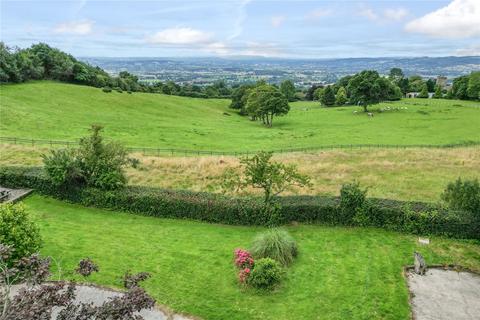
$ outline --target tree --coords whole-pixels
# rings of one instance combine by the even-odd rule
[[[428,79],[426,82],[428,92],[433,92],[435,91],[436,81],[433,79]]]
[[[325,106],[331,106],[335,105],[335,95],[332,86],[328,86],[325,88],[320,100],[321,104]]]
[[[294,84],[291,80],[285,80],[281,83],[280,88],[280,92],[284,94],[284,95],[290,103],[291,102],[295,100],[295,96],[296,90]]]
[[[342,85],[337,92],[335,102],[336,105],[340,106],[344,105],[347,101],[347,96],[345,88]]]
[[[462,77],[455,78],[453,81],[452,90],[452,94],[454,98],[464,100],[468,99],[468,92],[469,76],[460,76]]]
[[[392,68],[390,71],[389,75],[389,79],[396,84],[398,84],[400,80],[401,80],[404,78],[404,74],[402,70],[403,69],[397,68]]]
[[[313,101],[315,99],[315,95],[314,95],[317,89],[322,88],[324,87],[321,85],[314,84],[309,88],[308,89],[305,95],[305,100],[309,101]]]
[[[261,85],[251,90],[247,100],[246,110],[253,120],[257,119],[261,119],[264,125],[271,127],[273,123],[273,116],[281,116],[287,114],[290,109],[288,101],[282,93],[276,88],[270,85]]]
[[[401,91],[404,95],[409,92],[410,86],[409,79],[407,78],[402,78],[397,84]]]
[[[470,99],[474,99],[475,100],[480,99],[480,71],[476,71],[478,72],[473,72],[470,74],[467,89],[467,94]]]
[[[263,190],[265,203],[271,203],[272,199],[276,196],[288,189],[295,186],[300,187],[304,187],[310,185],[310,180],[308,176],[299,173],[295,165],[287,165],[279,162],[271,161],[272,156],[272,152],[261,152],[251,157],[245,157],[240,160],[241,166],[240,170],[242,174],[238,174],[238,170],[230,168],[225,171],[222,186],[224,190],[229,190],[236,191],[244,189],[248,187],[258,188]]]
[[[350,103],[357,105],[362,106],[365,112],[368,112],[368,106],[388,99],[388,90],[391,85],[390,81],[387,79],[379,76],[378,72],[369,70],[365,70],[355,75],[350,79],[347,90],[350,92]]]
[[[426,83],[425,83],[422,88],[420,93],[416,96],[419,98],[428,98],[429,96],[428,88]]]
[[[245,84],[247,85],[242,85],[234,89],[232,94],[231,97],[232,101],[229,107],[240,111],[240,114],[244,115],[248,113],[246,111],[245,109],[249,93],[249,89],[250,90],[255,87],[254,85],[250,84]]]
[[[437,85],[435,89],[435,92],[433,96],[432,97],[432,98],[437,99],[439,99],[443,97],[442,89],[440,85]]]
[[[325,90],[323,87],[320,87],[316,89],[314,93],[314,100],[321,101],[323,95]]]
[[[424,82],[421,76],[415,75],[414,75],[409,78],[409,91],[414,92],[419,92],[421,91],[424,84]]]

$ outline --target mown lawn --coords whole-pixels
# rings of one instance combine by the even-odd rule
[[[0,86],[0,136],[44,139],[71,140],[84,136],[92,123],[104,124],[106,135],[129,146],[228,151],[247,151],[293,148],[312,148],[327,145],[348,144],[380,144],[397,145],[461,143],[471,141],[480,142],[480,103],[469,101],[425,99],[410,99],[380,104],[371,110],[391,108],[371,118],[361,112],[353,113],[358,107],[323,108],[316,102],[296,102],[291,104],[291,111],[287,116],[275,118],[273,128],[267,128],[238,115],[228,107],[230,100],[208,99],[197,99],[156,94],[136,93],[130,94],[113,92],[108,94],[97,88],[47,81],[39,81],[22,84]]]
[[[146,290],[161,303],[181,312],[192,314],[207,319],[409,319],[410,312],[407,288],[402,275],[402,266],[412,263],[413,250],[418,250],[424,254],[428,263],[456,263],[480,271],[480,246],[479,242],[457,241],[433,237],[428,247],[419,247],[416,243],[416,237],[374,229],[329,227],[309,225],[289,226],[288,230],[298,242],[300,254],[293,266],[289,268],[281,287],[271,295],[238,288],[232,262],[232,250],[238,247],[248,247],[251,240],[262,228],[215,225],[189,221],[162,219],[82,207],[35,195],[23,201],[39,223],[44,240],[43,254],[53,256],[64,271],[71,270],[81,258],[88,256],[100,264],[101,272],[91,277],[92,282],[110,286],[121,286],[120,277],[127,269],[152,272],[152,278],[145,283]],[[64,273],[65,277],[70,278],[72,274]]]

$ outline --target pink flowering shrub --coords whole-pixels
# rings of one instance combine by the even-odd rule
[[[253,268],[254,264],[254,262],[253,258],[249,252],[245,250],[241,249],[236,249],[234,252],[235,260],[234,262],[237,267],[241,269],[249,268]]]
[[[254,260],[250,253],[248,251],[241,249],[236,249],[234,252],[234,263],[237,268],[240,269],[238,275],[238,279],[240,283],[245,284],[250,275],[252,270],[254,266]]]

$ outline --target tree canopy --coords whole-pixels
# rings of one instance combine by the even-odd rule
[[[287,98],[275,87],[270,85],[260,85],[250,90],[247,101],[246,110],[249,116],[254,120],[259,119],[267,126],[271,127],[272,125],[274,116],[281,116],[287,114],[290,109]]]
[[[380,76],[377,71],[365,70],[355,75],[350,79],[347,90],[350,94],[350,102],[353,104],[358,105],[363,107],[366,113],[368,110],[368,105],[377,104],[382,101],[389,100],[389,93],[393,85],[389,80]]]

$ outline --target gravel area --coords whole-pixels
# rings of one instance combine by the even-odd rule
[[[426,275],[422,276],[416,274],[412,272],[407,273],[408,284],[412,295],[412,307],[415,320],[480,320],[480,276],[469,272],[459,272],[451,270],[445,270],[437,268],[427,269]]]
[[[101,305],[105,301],[112,297],[118,296],[124,294],[121,292],[112,290],[112,289],[103,288],[95,286],[81,285],[76,285],[76,302],[92,303],[95,305]],[[174,314],[163,311],[156,307],[156,308],[148,310],[145,309],[140,311],[138,314],[142,316],[146,320],[188,320],[192,319],[179,314]],[[11,296],[14,296],[23,285],[17,285],[12,288]],[[51,320],[55,320],[56,316],[60,309],[55,307]]]

